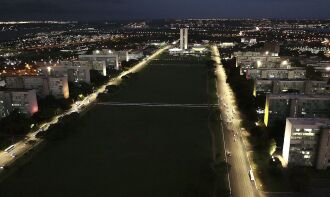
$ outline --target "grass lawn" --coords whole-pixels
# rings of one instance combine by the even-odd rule
[[[211,157],[210,135],[208,129],[208,108],[197,108],[106,106],[99,105],[84,115],[77,125],[76,132],[60,142],[52,142],[39,153],[31,162],[0,185],[0,196],[46,196],[50,197],[83,196],[142,196],[146,197],[163,196],[196,196],[203,193],[203,183],[206,169]],[[201,65],[197,64],[189,65],[185,64],[155,65],[150,65],[138,74],[137,78],[127,81],[116,94],[109,96],[108,101],[133,102],[179,103],[207,103],[208,96],[206,92],[207,83],[206,76],[206,69]]]

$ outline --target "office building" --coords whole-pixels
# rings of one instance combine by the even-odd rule
[[[69,98],[69,91],[68,80],[67,76],[64,76],[60,77],[48,77],[47,80],[48,95],[51,95],[58,99],[64,98],[65,99]]]
[[[38,104],[35,90],[17,89],[13,89],[9,90],[5,89],[4,90],[0,90],[0,105],[1,113],[2,117],[4,117],[14,110],[16,110],[29,116],[31,116],[35,113],[38,112]]]
[[[254,96],[267,93],[279,94],[282,93],[288,93],[313,94],[330,94],[330,85],[328,85],[326,81],[313,81],[298,79],[299,80],[279,79],[255,79],[254,82]]]
[[[90,78],[90,70],[91,70],[89,66],[69,66],[58,64],[60,65],[49,66],[51,65],[44,66],[39,68],[39,72],[43,75],[47,76],[48,77],[60,77],[67,76],[69,82],[82,82],[91,83]]]
[[[276,68],[258,68],[256,69],[251,69],[247,70],[246,74],[246,78],[249,79],[305,79],[306,77],[306,70],[303,68],[289,68],[291,69],[280,68],[274,69]]]
[[[328,118],[287,118],[286,121],[285,133],[282,154],[284,161],[290,166],[312,166],[318,169],[327,169],[330,165],[330,119]]]
[[[271,53],[267,51],[265,52],[250,52],[252,51],[246,52],[239,52],[241,51],[233,53],[235,58],[236,56],[236,67],[240,68],[241,75],[243,75],[249,71],[250,69],[267,68],[276,68],[287,69],[291,68],[291,65],[290,61],[286,58],[279,57],[277,53]]]
[[[79,60],[82,61],[105,61],[106,63],[106,67],[110,69],[114,69],[119,70],[120,68],[120,60],[123,59],[127,60],[127,57],[120,56],[112,51],[110,50],[97,50],[92,53],[94,54],[86,55],[79,55]]]
[[[107,75],[106,66],[106,61],[84,61],[80,60],[76,61],[76,60],[74,61],[60,61],[60,64],[58,65],[61,65],[69,67],[88,67],[91,69],[89,70],[94,70],[98,71],[101,75],[105,76]]]
[[[303,94],[305,95],[289,94],[267,94],[266,99],[264,118],[264,122],[266,126],[271,126],[278,121],[285,121],[286,117],[295,118],[325,118],[330,117],[330,99],[329,95],[309,95]]]
[[[183,50],[187,50],[188,48],[188,28],[183,28],[181,29],[180,30],[180,49]]]
[[[69,98],[69,92],[68,81],[67,76],[63,76],[57,77],[37,75],[38,76],[11,76],[5,77],[5,83],[6,81],[5,87],[8,89],[32,89],[36,90],[37,97],[38,96],[42,98],[49,95],[53,95],[56,98]]]

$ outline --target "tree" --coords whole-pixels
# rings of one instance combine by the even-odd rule
[[[322,75],[321,73],[316,71],[314,68],[315,67],[309,66],[307,66],[306,69],[306,77],[311,80],[318,80],[322,79]]]
[[[38,123],[48,120],[54,116],[55,115],[59,114],[64,111],[69,109],[72,102],[68,99],[56,99],[54,96],[50,95],[46,97],[38,100],[39,111],[33,115],[33,119]]]
[[[290,175],[289,175],[291,183],[295,190],[301,192],[301,191],[305,191],[309,189],[311,179],[310,174],[306,168],[300,167],[294,167],[288,170]]]
[[[140,61],[133,59],[132,60],[126,61],[122,61],[121,64],[122,67],[131,67],[135,65]]]
[[[22,135],[26,134],[29,130],[31,126],[32,122],[26,115],[21,113],[17,110],[15,110],[12,112],[7,116],[0,120],[0,132],[7,135]]]
[[[70,98],[74,99],[75,100],[81,99],[81,96],[85,96],[92,93],[93,92],[93,88],[92,85],[85,82],[79,82],[77,83],[69,82]]]
[[[90,75],[91,83],[92,83],[97,87],[98,87],[106,83],[109,79],[107,76],[103,76],[99,71],[95,70],[90,70]]]
[[[275,153],[276,149],[277,148],[275,139],[271,138],[273,139],[269,140],[269,144],[268,151],[270,155],[273,155]]]

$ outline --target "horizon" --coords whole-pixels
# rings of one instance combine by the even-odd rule
[[[330,19],[330,14],[327,8],[330,7],[330,2],[327,0],[292,0],[288,1],[280,0],[220,0],[216,1],[212,0],[205,0],[202,2],[198,0],[182,0],[178,1],[174,0],[142,0],[137,2],[129,0],[96,0],[92,2],[85,0],[59,0],[55,2],[48,0],[3,0],[0,10],[0,20],[34,20],[36,19],[47,20],[137,20],[175,18],[263,18],[294,19]]]
[[[48,20],[47,19],[41,20],[36,20],[30,19],[32,20],[26,19],[27,20],[22,19],[10,20],[1,20],[0,18],[0,23],[21,22],[22,24],[26,23],[37,22],[101,22],[116,21],[114,22],[121,21],[144,21],[165,20],[255,20],[260,21],[264,20],[277,21],[285,21],[283,20],[292,21],[308,21],[312,20],[313,21],[315,20],[330,21],[330,18],[156,18],[146,19],[140,18],[142,19],[135,18],[137,19],[101,19],[81,20],[69,20],[71,19],[64,20],[60,19]]]

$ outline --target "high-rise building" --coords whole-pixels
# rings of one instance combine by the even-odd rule
[[[188,48],[188,28],[182,28],[184,29],[180,29],[180,49],[183,50],[187,50]]]
[[[285,133],[282,154],[284,160],[288,165],[309,166],[314,166],[318,169],[327,169],[330,165],[330,120],[329,118],[286,118],[286,124]]]

